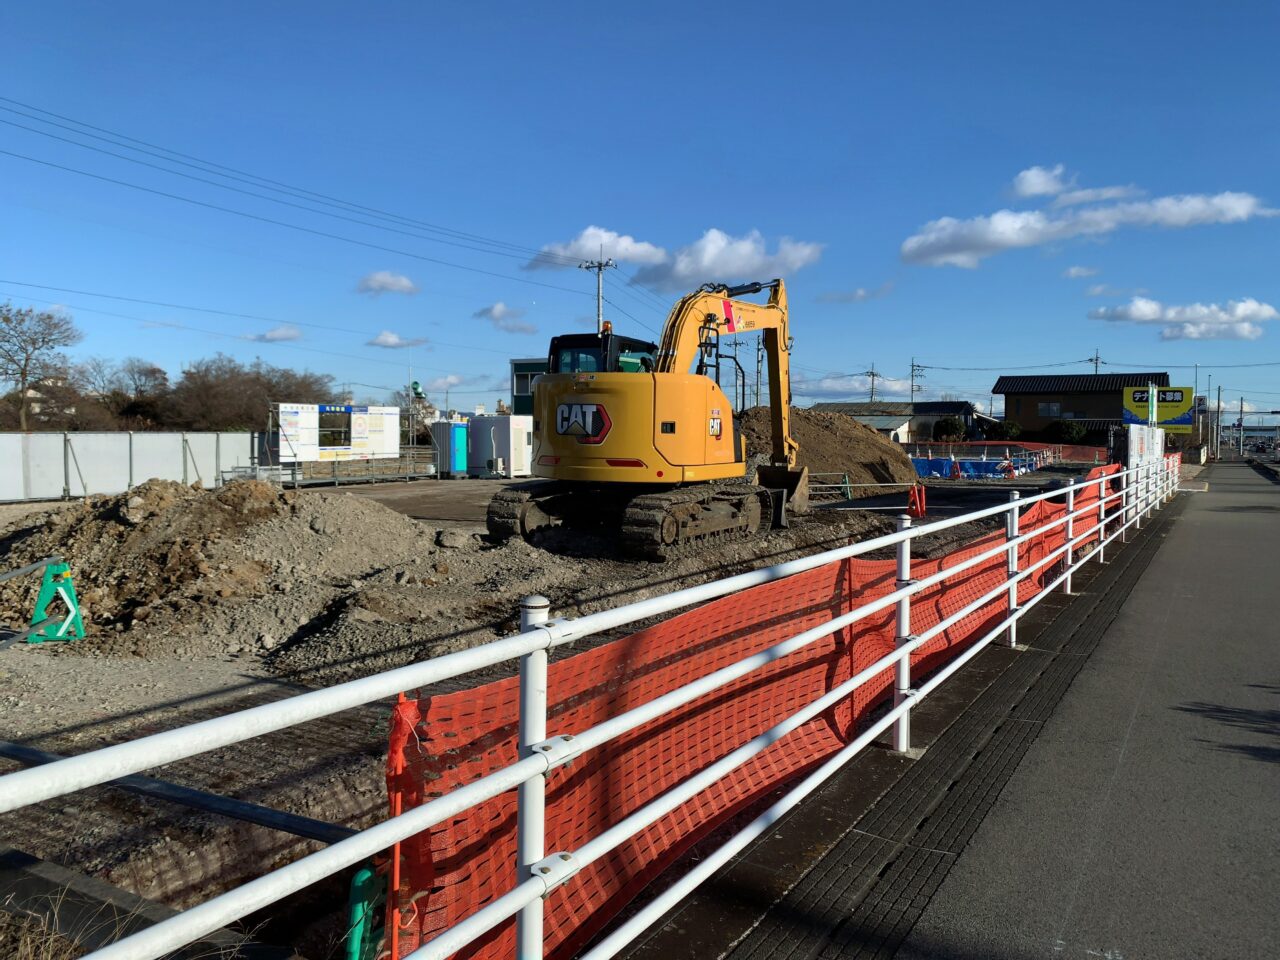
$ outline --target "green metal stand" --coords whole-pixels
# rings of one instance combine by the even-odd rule
[[[353,877],[350,888],[348,910],[348,925],[345,956],[345,960],[374,960],[377,954],[382,932],[380,923],[382,906],[386,897],[385,881],[371,866],[365,865],[359,869]]]
[[[45,568],[30,625],[34,627],[50,618],[47,611],[51,602],[59,598],[68,610],[62,620],[49,623],[29,636],[27,642],[40,643],[49,640],[67,641],[85,637],[85,632],[69,564],[61,562],[48,564]]]

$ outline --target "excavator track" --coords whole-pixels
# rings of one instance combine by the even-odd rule
[[[537,530],[562,525],[563,517],[557,508],[563,500],[569,499],[567,485],[551,480],[533,480],[506,487],[498,492],[490,501],[487,511],[486,523],[489,534],[498,539],[507,539],[515,537],[528,538]]]
[[[624,513],[621,530],[622,542],[628,553],[649,559],[665,560],[698,552],[725,542],[749,539],[768,526],[770,495],[765,488],[750,484],[707,485],[639,495],[631,500]]]
[[[712,484],[631,495],[619,490],[584,489],[571,484],[547,480],[534,480],[506,487],[493,497],[487,511],[487,530],[495,539],[530,538],[538,531],[563,525],[617,530],[625,553],[642,559],[663,560],[693,554],[722,543],[747,539],[770,527],[771,494],[765,488],[751,484]]]

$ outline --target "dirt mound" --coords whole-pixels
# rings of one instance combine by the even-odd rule
[[[918,477],[909,458],[900,446],[885,439],[874,430],[843,414],[819,412],[793,407],[791,411],[791,430],[799,446],[799,465],[808,467],[812,474],[847,474],[850,483],[913,483]],[[769,408],[755,407],[744,412],[738,423],[744,437],[748,457],[769,458],[772,433]],[[854,496],[871,496],[883,492],[874,488],[854,488]]]
[[[151,480],[118,497],[93,497],[78,506],[22,519],[0,541],[8,565],[17,566],[57,553],[71,563],[89,639],[69,650],[149,653],[155,635],[175,654],[195,656],[236,652],[229,644],[274,645],[319,615],[333,600],[335,576],[346,580],[412,558],[421,548],[423,527],[377,504],[339,494],[298,495],[258,481],[239,481],[211,492],[173,482]],[[0,618],[16,625],[29,615],[34,590],[32,577],[0,584]]]

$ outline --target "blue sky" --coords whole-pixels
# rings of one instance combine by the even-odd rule
[[[606,312],[625,333],[659,328],[672,299],[701,282],[788,279],[799,399],[864,398],[869,367],[891,378],[882,388],[903,394],[911,357],[927,366],[925,398],[950,393],[984,400],[996,374],[1082,360],[1098,349],[1108,369],[1169,369],[1175,383],[1213,375],[1229,401],[1280,409],[1280,132],[1274,48],[1280,9],[1270,4],[805,4],[645,4],[622,9],[575,3],[480,8],[470,4],[81,4],[8,4],[0,15],[0,194],[0,296],[23,305],[63,304],[87,333],[75,356],[144,356],[171,370],[214,352],[328,372],[370,398],[413,375],[469,404],[501,396],[508,357],[542,355],[549,335],[581,329],[594,312],[594,279],[585,271],[546,265],[600,249],[624,262],[608,284]]]

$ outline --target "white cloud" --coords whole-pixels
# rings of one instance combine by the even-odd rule
[[[537,332],[537,328],[531,324],[519,321],[525,314],[524,310],[507,306],[503,301],[498,301],[491,305],[476,311],[472,316],[477,319],[484,319],[490,321],[497,330],[510,333],[532,334]]]
[[[622,262],[640,264],[656,264],[665,261],[667,255],[664,249],[653,244],[591,224],[569,242],[545,244],[539,253],[525,265],[526,270],[543,268],[556,269],[575,267],[579,262],[603,257]]]
[[[1099,271],[1097,268],[1077,265],[1070,267],[1063,272],[1063,277],[1070,279],[1077,279],[1090,277],[1096,275]]]
[[[441,392],[453,387],[461,384],[465,381],[462,376],[455,374],[448,374],[428,380],[424,387],[424,391]]]
[[[1064,164],[1058,164],[1051,168],[1033,166],[1018,173],[1013,182],[1014,193],[1020,197],[1030,197],[1060,194],[1068,186],[1062,179],[1065,169]]]
[[[1125,186],[1119,186],[1071,190],[1056,196],[1053,202],[1053,207],[1061,207],[1106,201],[1129,199],[1140,196],[1145,192],[1131,185]]]
[[[1186,305],[1165,305],[1153,299],[1136,296],[1126,305],[1096,308],[1087,314],[1091,319],[1148,324],[1164,324],[1160,335],[1163,340],[1188,339],[1196,340],[1215,339],[1231,339],[1254,340],[1262,336],[1264,330],[1258,323],[1276,319],[1280,314],[1272,305],[1251,298],[1227,301],[1226,305],[1197,303]]]
[[[378,335],[367,341],[367,345],[391,349],[397,349],[408,348],[421,345],[427,342],[425,338],[405,338],[389,330],[383,330]]]
[[[302,333],[297,327],[287,324],[281,324],[262,333],[246,335],[245,339],[258,342],[282,342],[298,340],[302,338]]]
[[[1038,210],[1020,211],[1006,210],[965,220],[945,217],[929,222],[901,245],[901,256],[905,262],[937,266],[977,267],[983,258],[1008,250],[1037,246],[1081,236],[1103,236],[1124,227],[1156,227],[1175,229],[1207,224],[1240,222],[1259,216],[1275,216],[1278,211],[1266,208],[1258,198],[1248,193],[1225,192],[1213,195],[1200,194],[1169,196],[1146,200],[1073,209],[1055,216]]]
[[[847,291],[835,291],[822,294],[816,300],[820,303],[859,303],[888,295],[893,290],[893,282],[889,281],[874,289],[860,287]]]
[[[1146,288],[1122,288],[1103,283],[1091,285],[1085,289],[1085,295],[1091,297],[1118,297],[1140,295],[1147,293]]]
[[[407,295],[412,295],[419,292],[419,288],[411,279],[404,275],[390,271],[384,270],[371,273],[361,278],[357,286],[357,292],[369,294],[376,297],[384,293],[395,293]]]
[[[818,399],[868,399],[870,392],[870,378],[862,375],[832,374],[828,376],[809,379],[792,379],[793,391],[797,396]],[[911,392],[910,380],[877,377],[875,384],[877,396],[884,398],[908,398]]]
[[[768,252],[763,236],[756,229],[741,237],[734,237],[716,228],[710,228],[697,241],[677,251],[670,261],[645,267],[636,273],[635,282],[671,291],[692,290],[706,282],[738,282],[770,279],[788,274],[815,262],[821,255],[822,245],[815,243],[797,241],[787,237],[781,238],[774,253]]]

